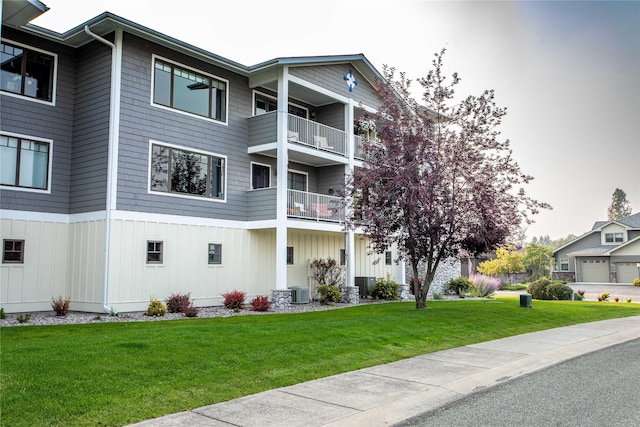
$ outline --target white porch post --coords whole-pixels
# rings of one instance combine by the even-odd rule
[[[287,289],[287,284],[287,195],[288,157],[287,139],[288,119],[288,67],[283,66],[278,75],[277,118],[277,175],[276,228],[276,289]]]
[[[398,263],[397,278],[397,282],[400,284],[406,284],[406,265],[404,260],[402,260]]]
[[[354,169],[355,140],[353,131],[354,127],[354,101],[350,97],[348,104],[345,104],[345,127],[347,142],[348,163],[345,167],[345,175],[352,173]],[[345,281],[346,286],[355,286],[355,246],[354,231],[350,229],[346,232],[345,241],[346,263],[346,277]],[[346,206],[347,214],[349,216],[350,206]]]

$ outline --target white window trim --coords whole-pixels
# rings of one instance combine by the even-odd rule
[[[206,72],[189,66],[152,53],[151,70],[150,104],[154,107],[199,119],[205,120],[214,123],[227,126],[229,118],[230,110],[229,102],[230,86],[229,80]],[[217,120],[212,118],[196,114],[170,107],[155,103],[154,100],[155,74],[155,63],[157,59],[180,67],[194,72],[226,83],[225,101],[226,105],[226,113],[224,121]]]
[[[257,90],[254,89],[252,95],[252,116],[255,116],[256,102],[255,102],[257,94],[261,94],[260,95],[277,101],[277,97],[275,97],[271,95],[261,91]],[[306,111],[306,118],[308,121],[309,117],[309,110],[308,108],[296,103],[288,102],[288,105],[291,105],[304,110]],[[288,107],[287,110],[288,112]]]
[[[36,137],[28,135],[2,131],[0,129],[0,134],[10,137],[25,139],[49,144],[47,179],[48,187],[47,189],[41,189],[29,188],[14,186],[0,185],[0,189],[44,194],[51,194],[52,180],[52,169],[53,147],[53,140],[44,138]]]
[[[291,172],[304,175],[306,176],[305,183],[305,188],[304,192],[309,192],[308,189],[309,183],[308,174],[309,176],[308,172],[292,169],[288,169],[288,172]],[[287,190],[289,189],[288,187]]]
[[[260,190],[269,188],[273,188],[272,183],[273,181],[272,176],[272,172],[271,174],[272,169],[271,165],[258,162],[251,161],[250,164],[250,183],[249,181],[250,190]],[[257,189],[252,188],[253,178],[253,164],[261,166],[266,167],[269,169],[269,185],[270,186]]]
[[[52,90],[51,101],[44,100],[10,92],[0,91],[0,95],[21,99],[46,105],[54,106],[56,105],[57,85],[58,61],[58,54],[34,47],[8,39],[2,38],[1,41],[16,46],[46,54],[52,56],[54,60],[54,69],[52,75],[53,82],[52,83]]]
[[[165,240],[155,239],[147,239],[145,243],[146,243],[145,254],[145,265],[148,267],[155,267],[164,266],[165,262]],[[148,245],[150,243],[161,243],[161,248],[160,255],[161,261],[157,262],[150,262],[148,259],[149,254]]]
[[[175,197],[186,199],[196,200],[208,202],[222,203],[226,203],[227,199],[227,187],[228,165],[228,160],[227,156],[183,146],[168,143],[156,140],[149,140],[148,154],[147,193],[151,195]],[[155,191],[151,190],[152,151],[153,144],[156,144],[175,149],[182,150],[204,155],[222,158],[225,160],[224,181],[224,198],[220,199],[210,197],[194,196],[171,192]]]

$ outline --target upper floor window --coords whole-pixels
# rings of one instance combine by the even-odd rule
[[[269,188],[270,186],[270,166],[251,162],[251,175],[252,189]]]
[[[227,82],[177,65],[164,60],[156,58],[154,66],[153,103],[220,121],[226,122],[227,106]]]
[[[385,265],[392,265],[392,252],[390,251],[385,251]]]
[[[175,147],[166,146],[154,143],[151,148],[150,173],[150,191],[172,193],[216,199],[225,199],[225,191],[226,159],[212,154],[195,152]]]
[[[51,102],[53,98],[54,69],[56,60],[56,55],[2,41],[0,48],[1,61],[0,84],[0,90],[6,92]]]
[[[307,174],[302,172],[288,171],[288,177],[287,188],[289,189],[301,191],[307,191]]]
[[[605,242],[608,243],[619,243],[623,242],[623,233],[606,233],[605,236]]]
[[[49,163],[50,157],[50,143],[6,135],[0,135],[0,185],[33,189],[48,190]]]
[[[277,98],[258,92],[254,92],[254,115],[260,115],[269,112],[277,110]],[[294,104],[289,103],[288,108],[288,113],[299,117],[307,119],[309,115],[309,112],[307,108]]]

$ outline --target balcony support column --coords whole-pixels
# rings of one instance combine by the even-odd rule
[[[278,105],[277,116],[277,165],[276,170],[277,174],[276,225],[276,289],[287,289],[287,193],[288,159],[287,135],[288,123],[288,67],[284,66],[279,70],[278,81],[278,97],[277,101]]]
[[[353,99],[349,97],[349,101],[344,106],[345,112],[344,117],[345,117],[346,145],[346,153],[348,157],[348,163],[345,167],[345,177],[350,176],[354,170],[354,166],[355,140],[353,131],[354,129],[354,109],[355,103]],[[355,286],[355,243],[354,232],[352,229],[348,229],[345,236],[346,268],[346,286]],[[345,208],[345,216],[349,219],[351,212],[351,206],[348,202]]]

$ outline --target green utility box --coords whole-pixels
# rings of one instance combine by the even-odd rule
[[[532,295],[530,294],[521,294],[520,297],[520,307],[523,308],[532,308]]]

